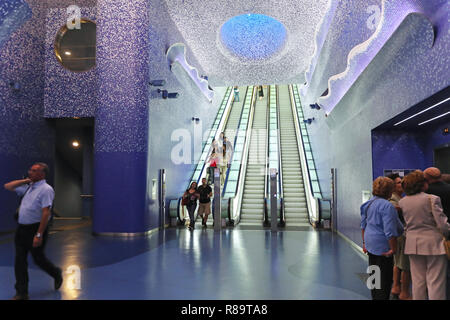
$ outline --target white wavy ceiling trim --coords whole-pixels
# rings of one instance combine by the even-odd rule
[[[327,115],[330,113],[373,59],[408,15],[415,12],[422,13],[416,2],[407,2],[400,0],[382,0],[382,6],[381,19],[374,34],[367,40],[353,48],[349,53],[347,60],[347,66],[344,72],[340,73],[329,78],[328,83],[328,95],[318,98],[318,103],[322,106]]]
[[[305,85],[300,87],[300,91],[302,95],[305,95],[308,89],[318,60],[324,43],[326,40],[326,36],[328,32],[339,1],[335,0],[329,0],[327,7],[327,12],[324,16],[319,27],[316,32],[314,44],[314,51],[308,68],[305,72]]]

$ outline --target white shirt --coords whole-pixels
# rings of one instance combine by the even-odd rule
[[[36,182],[29,185],[23,185],[14,189],[19,196],[23,196],[19,211],[18,223],[27,225],[28,224],[40,223],[42,216],[42,209],[47,207],[51,207],[53,203],[54,197],[54,191],[52,187],[46,183],[45,179]]]

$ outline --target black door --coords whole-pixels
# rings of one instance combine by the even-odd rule
[[[442,173],[449,174],[450,174],[450,146],[445,146],[447,147],[438,148],[434,150],[434,166],[440,169]]]

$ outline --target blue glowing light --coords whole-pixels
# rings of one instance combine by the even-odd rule
[[[255,60],[267,59],[282,49],[286,39],[287,34],[286,29],[282,23],[271,17],[260,14],[246,14],[235,16],[224,23],[221,29],[221,39],[226,48],[239,57]]]

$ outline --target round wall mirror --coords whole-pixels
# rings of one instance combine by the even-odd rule
[[[89,20],[81,19],[80,29],[68,29],[66,24],[61,28],[58,33],[55,40],[55,53],[58,60],[65,68],[75,72],[81,72],[90,70],[95,66],[96,52],[96,24]]]

